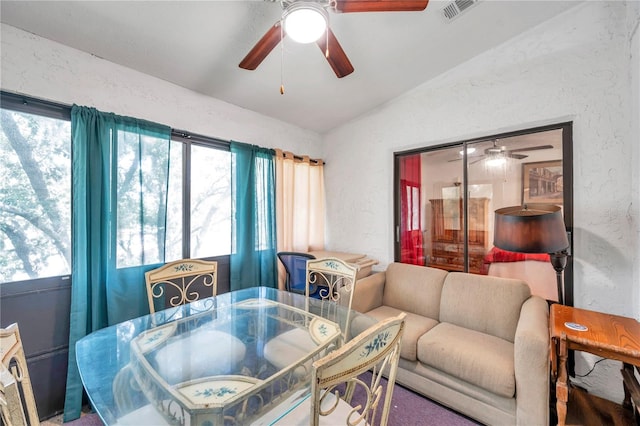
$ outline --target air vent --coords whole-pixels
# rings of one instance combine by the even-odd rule
[[[445,20],[450,21],[458,17],[464,12],[468,10],[475,4],[480,0],[455,0],[446,6],[442,11]]]

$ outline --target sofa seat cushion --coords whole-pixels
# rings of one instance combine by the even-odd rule
[[[441,323],[419,338],[417,346],[417,357],[420,362],[501,396],[508,397],[515,397],[514,344],[506,340],[493,336],[447,323]]]
[[[393,307],[405,312],[409,312],[429,318],[439,319],[441,298],[444,282],[449,273],[441,269],[401,263],[391,263],[387,268],[385,275],[385,282],[382,305]]]
[[[449,323],[488,334],[513,342],[523,303],[531,296],[530,287],[523,281],[519,280],[456,272],[450,272],[446,277],[442,293],[439,321],[443,323]]]
[[[436,320],[411,313],[406,311],[405,327],[401,343],[401,350],[400,354],[401,358],[413,361],[417,361],[417,347],[418,339],[425,333],[430,330],[438,324]],[[372,317],[380,321],[390,317],[396,316],[404,311],[384,305],[367,312],[367,315]]]

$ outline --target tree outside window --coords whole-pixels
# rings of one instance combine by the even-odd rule
[[[70,274],[71,251],[70,246],[71,194],[70,121],[1,109],[0,114],[2,129],[0,136],[0,155],[2,162],[0,169],[0,283]]]

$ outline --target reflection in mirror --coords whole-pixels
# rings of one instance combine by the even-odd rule
[[[530,255],[500,251],[493,246],[494,210],[530,202],[544,202],[563,206],[563,201],[571,198],[571,188],[564,185],[563,173],[571,166],[563,161],[563,143],[570,143],[570,123],[544,128],[466,141],[451,145],[426,148],[422,150],[396,154],[397,181],[396,218],[397,239],[396,260],[405,263],[410,263],[443,269],[524,279],[532,288],[532,292],[550,300],[556,299],[555,274],[547,255]]]

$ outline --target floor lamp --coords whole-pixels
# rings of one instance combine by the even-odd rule
[[[494,236],[494,245],[501,249],[514,252],[527,253],[548,253],[553,267],[556,272],[558,297],[559,303],[564,304],[564,288],[562,275],[567,263],[569,243],[560,206],[549,204],[529,204],[523,206],[505,207],[495,211]]]

